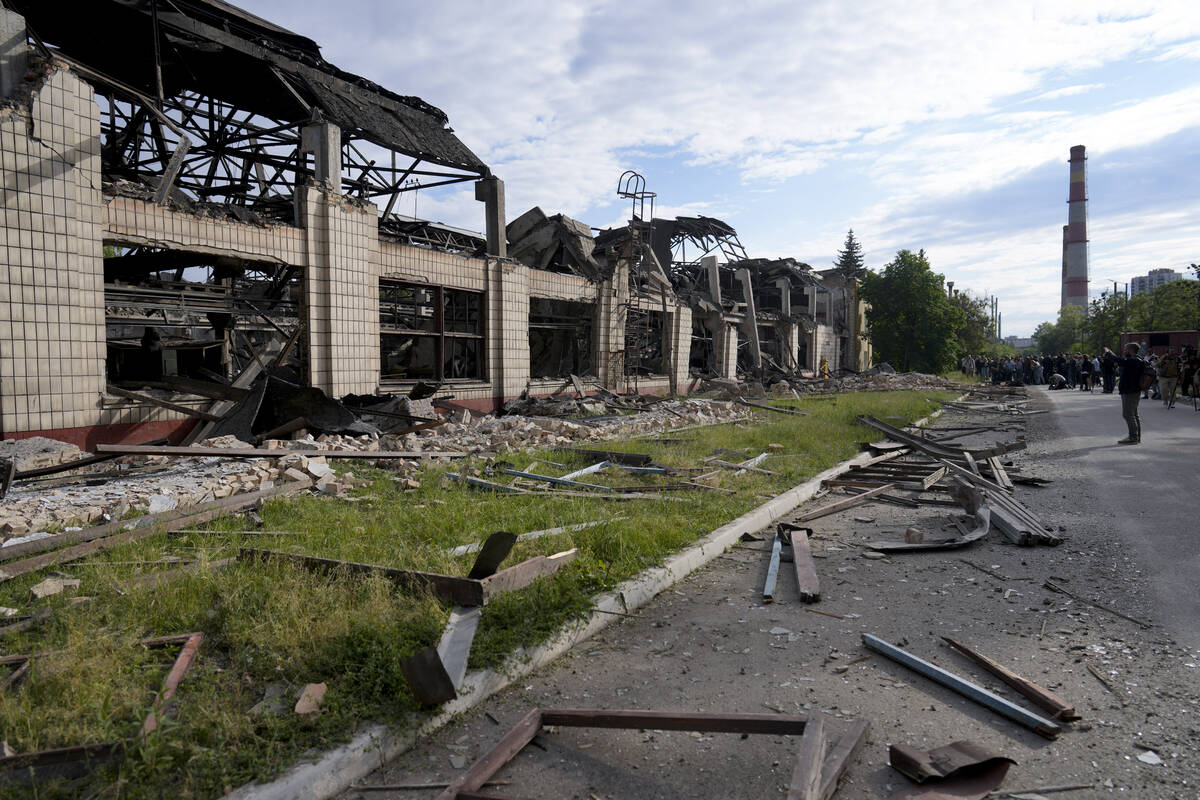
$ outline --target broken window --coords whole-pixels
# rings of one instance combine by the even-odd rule
[[[483,379],[484,335],[483,293],[385,280],[380,280],[381,380],[479,380]]]
[[[255,361],[265,362],[278,352],[286,337],[281,331],[294,331],[299,322],[298,313],[300,286],[296,271],[288,267],[196,253],[110,245],[105,247],[105,316],[107,347],[106,376],[110,384],[178,390],[177,377],[225,383]],[[292,357],[297,357],[303,348],[291,348]]]
[[[718,373],[714,336],[699,314],[694,314],[692,318],[692,328],[691,347],[689,353],[689,373],[695,375],[714,375]]]
[[[631,308],[628,313],[625,332],[626,368],[627,374],[636,375],[661,375],[666,373],[666,343],[664,337],[664,312]]]
[[[564,378],[570,375],[594,375],[593,336],[595,309],[594,304],[531,297],[529,316],[530,374],[532,378]]]

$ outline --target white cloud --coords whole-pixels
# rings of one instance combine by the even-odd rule
[[[816,264],[828,261],[852,224],[876,264],[900,247],[921,247],[913,232],[928,227],[921,208],[1000,185],[1050,162],[1061,162],[1065,194],[1067,147],[1081,143],[1096,157],[1200,125],[1200,82],[1165,89],[1119,106],[1105,105],[1106,93],[1091,71],[1119,66],[1121,72],[1200,56],[1200,17],[1192,0],[1072,0],[1045,5],[1031,0],[896,3],[892,0],[783,2],[705,0],[682,7],[669,0],[581,0],[547,3],[464,0],[417,4],[344,0],[337,4],[297,4],[280,0],[242,0],[255,12],[319,41],[328,60],[401,93],[418,95],[445,110],[459,136],[505,180],[511,217],[534,205],[589,221],[623,219],[626,209],[615,200],[616,177],[625,169],[641,169],[657,189],[656,154],[671,153],[676,196],[659,196],[664,205],[720,216],[762,206],[767,197],[786,209],[794,193],[830,191],[825,181],[866,181],[873,202],[848,211],[816,213],[745,244],[752,255],[794,255]],[[931,243],[934,263],[964,285],[1014,298],[1022,313],[1051,317],[1059,296],[1056,263],[1062,219],[1046,220],[1045,231],[1019,231],[951,244]],[[1093,246],[1094,270],[1130,266],[1138,249],[1163,232],[1151,213],[1106,231],[1126,243],[1102,257]],[[478,228],[482,212],[467,191],[449,189],[419,197],[418,208],[449,223]],[[736,173],[742,185],[714,188],[701,178],[716,167]],[[1164,239],[1166,251],[1199,250],[1197,235],[1181,232]],[[1015,97],[1036,98],[1046,111],[1021,112]],[[1074,110],[1066,115],[1054,103],[1070,96]],[[1113,221],[1094,222],[1094,240]],[[952,231],[960,223],[933,219]]]
[[[1092,83],[1088,84],[1078,84],[1064,87],[1039,94],[1024,102],[1032,102],[1055,99],[1082,94],[1100,89],[1105,88],[1107,84],[1101,83]]]

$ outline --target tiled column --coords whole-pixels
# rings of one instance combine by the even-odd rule
[[[488,258],[488,376],[493,388],[493,396],[498,404],[509,398],[518,396],[525,390],[530,378],[530,361],[528,332],[529,310],[529,268],[511,260]]]
[[[51,72],[34,92],[30,106],[0,111],[0,190],[3,213],[0,224],[0,421],[4,436],[98,424],[104,379],[105,346],[99,157],[99,114],[91,87],[65,69]]]
[[[685,304],[677,303],[671,315],[672,323],[672,336],[671,345],[674,376],[674,384],[679,392],[683,391],[689,376],[690,349],[692,344],[692,309]]]
[[[719,377],[729,379],[736,378],[737,368],[738,325],[722,320],[716,326],[713,337],[715,354],[717,362],[716,366]]]
[[[303,276],[311,384],[336,398],[351,393],[373,393],[379,385],[379,365],[378,304],[379,243],[374,206],[360,206],[319,184],[303,187],[301,214],[307,252]]]
[[[602,385],[611,390],[623,389],[624,371],[625,327],[627,320],[627,305],[629,293],[628,263],[623,257],[617,263],[610,278],[601,284],[596,321],[598,364],[597,373]]]

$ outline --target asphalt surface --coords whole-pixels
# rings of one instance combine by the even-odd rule
[[[1026,437],[1029,447],[1005,457],[1011,475],[1049,479],[1044,487],[1017,486],[1016,497],[1057,528],[1065,542],[1057,547],[1013,547],[996,531],[964,550],[878,556],[862,546],[868,541],[902,539],[907,526],[917,526],[934,538],[951,535],[954,511],[923,495],[918,510],[873,503],[815,520],[811,540],[823,596],[816,606],[800,604],[790,567],[782,569],[774,603],[762,601],[772,529],[739,545],[551,665],[483,703],[341,795],[341,800],[426,800],[439,792],[398,789],[399,784],[451,781],[492,748],[531,708],[646,709],[822,715],[834,737],[852,720],[869,719],[870,731],[836,795],[843,800],[884,800],[911,784],[888,765],[887,744],[900,742],[925,750],[967,738],[1017,761],[1003,784],[1010,789],[1086,784],[1086,789],[1050,796],[1073,800],[1126,797],[1142,800],[1200,800],[1200,648],[1183,644],[1197,620],[1180,618],[1196,602],[1194,585],[1181,592],[1166,585],[1189,574],[1186,528],[1165,533],[1196,500],[1194,470],[1189,472],[1200,416],[1188,406],[1161,412],[1147,404],[1142,448],[1117,446],[1123,430],[1117,397],[1029,389],[1029,416],[948,410],[936,426],[988,425],[986,437],[958,440],[965,447]],[[796,737],[555,728],[546,731],[495,775],[507,784],[484,789],[500,797],[584,800],[763,800],[786,797],[798,743]],[[1016,693],[943,645],[943,634],[966,643],[1072,702],[1082,717],[1050,741],[862,647],[863,633],[873,633],[1028,708]],[[1140,511],[1128,525],[1113,516],[1126,495],[1111,484],[1124,481]],[[1074,598],[1053,592],[1046,581],[1068,588]],[[1175,550],[1154,545],[1171,537]]]
[[[1094,500],[1105,529],[1134,554],[1143,574],[1140,580],[1149,596],[1151,612],[1180,642],[1200,649],[1200,437],[1200,414],[1194,410],[1190,398],[1178,398],[1174,409],[1166,409],[1161,401],[1143,399],[1140,404],[1143,432],[1143,443],[1134,447],[1115,444],[1126,433],[1118,395],[1030,387],[1030,395],[1046,394],[1053,422],[1060,432],[1046,454],[1057,461],[1073,462],[1085,479],[1097,484]]]

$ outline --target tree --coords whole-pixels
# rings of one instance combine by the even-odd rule
[[[1105,347],[1117,350],[1119,337],[1124,323],[1124,295],[1120,293],[1112,295],[1104,291],[1099,298],[1091,301],[1086,317],[1082,322],[1081,343],[1083,350],[1088,353],[1101,353]]]
[[[842,249],[838,253],[837,259],[834,263],[834,269],[843,275],[861,280],[866,273],[860,244],[856,239],[852,228],[849,230]]]
[[[950,299],[951,305],[958,309],[960,320],[956,334],[958,355],[978,355],[986,352],[994,335],[990,313],[990,305],[987,299],[974,297],[966,292],[956,292]]]
[[[1200,327],[1200,322],[1197,318],[1200,299],[1200,282],[1191,280],[1179,280],[1160,286],[1151,291],[1132,296],[1129,301],[1129,331],[1195,330]]]
[[[1068,305],[1061,308],[1057,323],[1044,322],[1037,327],[1034,334],[1040,352],[1048,354],[1059,354],[1079,351],[1082,347],[1080,340],[1085,324],[1085,316],[1083,310],[1074,305]]]
[[[945,372],[954,365],[958,331],[962,324],[962,313],[950,302],[945,289],[943,276],[933,272],[923,250],[915,254],[902,249],[880,273],[866,271],[862,283],[861,296],[870,305],[866,314],[868,331],[877,361],[886,361],[899,371]]]

